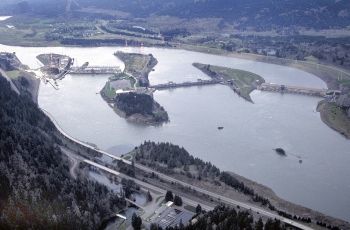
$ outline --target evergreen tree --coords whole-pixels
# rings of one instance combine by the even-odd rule
[[[141,217],[138,216],[134,213],[132,217],[132,226],[134,230],[141,230],[142,222],[142,221]]]
[[[176,195],[175,194],[174,200],[174,204],[177,206],[182,206],[182,202],[183,204],[182,199],[180,196]]]
[[[264,224],[261,218],[259,218],[259,219],[255,224],[255,230],[263,230],[264,228]]]
[[[166,202],[171,201],[175,200],[174,199],[173,193],[171,191],[167,191],[165,196],[165,200]]]
[[[147,193],[147,201],[150,202],[153,200],[152,196],[149,190]]]
[[[202,208],[200,204],[198,204],[196,208],[196,213],[199,214],[202,212]]]

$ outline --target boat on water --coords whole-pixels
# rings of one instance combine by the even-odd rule
[[[282,156],[286,156],[286,153],[284,149],[282,148],[276,148],[275,150],[277,154],[278,154]]]
[[[221,126],[220,127],[219,125],[218,130],[223,130],[225,128]]]

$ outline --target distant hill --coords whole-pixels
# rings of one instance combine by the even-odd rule
[[[250,26],[263,28],[267,26],[275,25],[280,26],[300,26],[318,28],[325,28],[338,26],[342,27],[350,25],[350,1],[346,0],[278,0],[280,1],[272,0],[198,0],[186,5],[180,5],[176,8],[164,13],[168,13],[175,16],[190,17],[221,17],[230,22],[234,22],[244,27]]]
[[[234,23],[242,27],[246,27],[250,26],[264,29],[265,27],[278,26],[300,26],[316,28],[343,27],[350,26],[350,1],[346,0],[273,0],[170,0],[166,1],[162,0],[80,0],[81,4],[85,6],[94,6],[103,8],[107,7],[129,12],[136,16],[147,16],[151,14],[166,15],[189,18],[214,17],[223,18],[226,22]]]
[[[212,17],[223,18],[226,22],[233,23],[241,28],[254,27],[263,30],[267,28],[289,26],[298,26],[309,27],[319,29],[350,26],[350,0],[246,0],[76,0],[81,7],[92,7],[104,9],[113,9],[127,12],[134,16],[141,17],[145,17],[152,14],[163,15],[168,15],[186,18],[198,18]],[[17,11],[30,10],[30,11],[47,15],[56,15],[64,12],[66,0],[27,0],[20,3],[12,4],[12,9]],[[26,3],[30,4],[27,7]]]

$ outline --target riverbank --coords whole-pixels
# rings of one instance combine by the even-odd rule
[[[137,53],[128,53],[120,52],[120,51],[115,53],[115,56],[119,58],[120,60],[124,62],[125,66],[124,72],[132,76],[137,80],[136,85],[136,86],[147,87],[149,86],[149,81],[148,76],[149,74],[157,64],[158,62],[156,58],[154,58],[152,54],[145,55]]]
[[[317,222],[326,223],[335,226],[337,226],[342,229],[350,229],[350,223],[330,216],[328,216],[315,210],[310,209],[298,204],[290,202],[281,198],[270,188],[264,185],[263,185],[232,172],[229,173],[234,176],[234,177],[251,188],[257,193],[266,198],[271,202],[271,204],[277,207],[282,210],[286,210],[286,212],[291,213],[302,213],[304,217],[309,217]],[[318,226],[312,226],[316,229],[325,229],[317,225]]]
[[[28,71],[28,67],[22,64],[14,53],[1,53],[0,68],[0,73],[11,82],[12,88],[18,91],[18,93],[24,94],[29,93],[33,101],[33,102],[37,104],[40,80],[36,78],[34,73]]]
[[[253,102],[249,94],[258,87],[257,86],[265,82],[265,80],[260,76],[251,72],[246,71],[242,70],[224,67],[198,63],[193,63],[193,66],[197,68],[207,75],[213,79],[222,81],[229,86],[235,92],[240,96],[249,102]]]
[[[148,75],[158,63],[157,59],[154,58],[152,54],[146,55],[135,53],[125,53],[120,51],[113,54],[126,64],[123,72],[109,78],[108,81],[101,92],[103,98],[114,110],[118,115],[126,119],[127,121],[139,124],[148,125],[160,125],[165,122],[169,121],[168,114],[160,104],[155,101],[153,97],[153,90],[148,88],[149,84]]]
[[[280,58],[272,56],[267,56],[249,53],[237,52],[231,52],[220,49],[201,46],[188,45],[184,44],[179,44],[176,46],[170,48],[181,49],[190,51],[203,53],[223,56],[230,57],[247,60],[261,62],[269,64],[274,64],[278,65],[291,67],[299,69],[305,71],[314,75],[324,81],[329,89],[338,89],[339,87],[338,77],[342,74],[343,78],[350,78],[350,72],[344,69],[340,69],[339,67],[335,66],[325,65],[320,63],[304,61],[288,59]]]
[[[316,223],[327,223],[328,226],[337,226],[342,229],[346,229],[350,228],[350,224],[344,221],[325,215],[321,213],[287,201],[280,198],[269,188],[231,172],[220,171],[216,166],[197,158],[196,159],[188,153],[185,149],[178,146],[167,143],[162,143],[146,142],[123,157],[133,158],[136,162],[151,168],[159,172],[170,176],[184,182],[222,196],[231,198],[239,201],[257,206],[269,211],[277,212],[281,216],[307,223],[315,229],[323,229]],[[179,187],[180,191],[187,189]]]
[[[132,114],[129,114],[121,109],[120,106],[118,108],[118,103],[112,103],[114,104],[109,103],[109,105],[115,112],[117,114],[121,117],[125,118],[128,122],[144,125],[158,126],[164,123],[169,121],[168,115],[164,108],[162,107],[155,101],[154,101],[152,97],[152,103],[150,106],[152,107],[150,113],[133,112]]]
[[[225,130],[224,133],[227,129],[228,130],[225,124]],[[178,143],[180,142],[174,141],[174,143]],[[213,127],[216,128],[214,127],[218,127],[214,125]],[[206,159],[204,156],[203,159]],[[60,104],[62,104],[61,102]],[[93,92],[93,94],[94,94],[94,93]],[[246,102],[246,104],[247,104],[247,103]],[[209,124],[210,124],[210,123],[209,122]],[[311,162],[311,159],[310,160]],[[258,179],[258,181],[259,181],[259,180]]]
[[[320,114],[321,120],[331,128],[341,134],[348,139],[350,139],[350,119],[342,109],[338,107],[335,103],[331,103],[326,101],[320,101],[317,107],[317,110]]]

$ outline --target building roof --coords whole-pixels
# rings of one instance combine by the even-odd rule
[[[168,207],[171,207],[174,203],[172,201],[168,201],[165,205]]]

